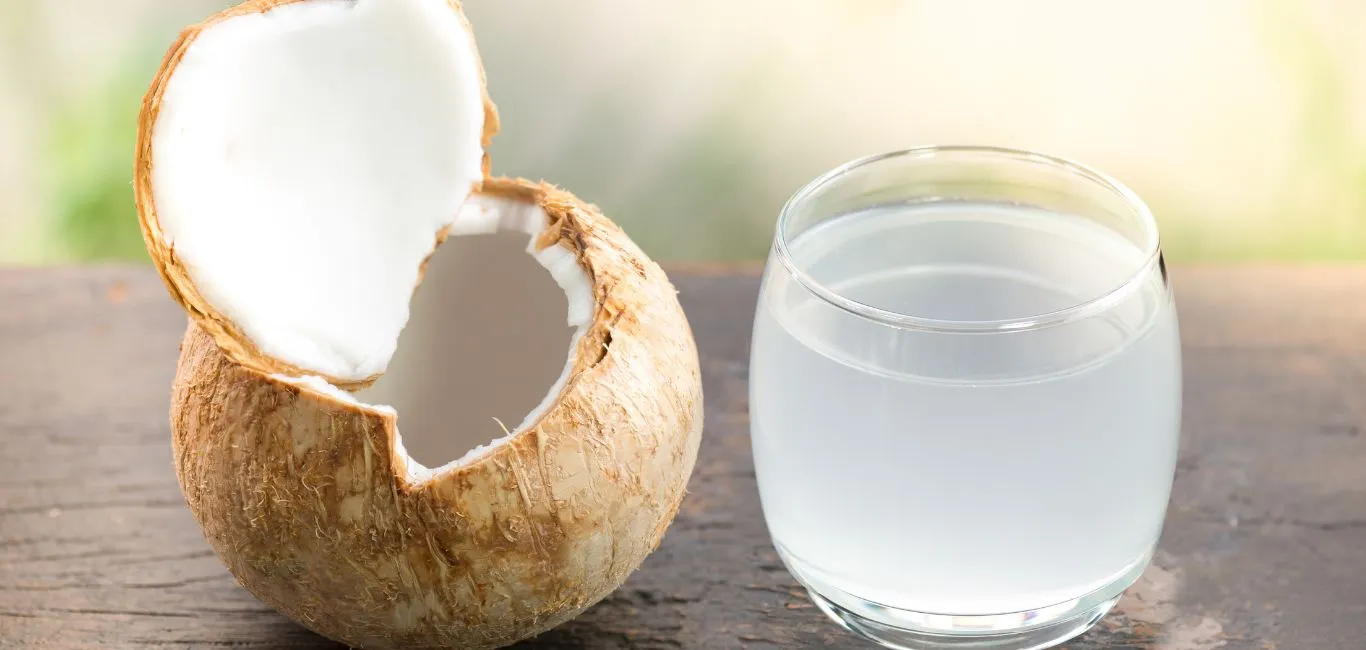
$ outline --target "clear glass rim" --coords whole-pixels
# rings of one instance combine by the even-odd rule
[[[1082,320],[1110,309],[1121,302],[1141,285],[1153,269],[1161,263],[1160,237],[1155,220],[1149,208],[1135,192],[1116,179],[1097,169],[1072,160],[1024,150],[985,146],[930,145],[871,155],[855,159],[833,168],[810,182],[789,198],[780,212],[774,246],[777,259],[802,286],[829,304],[862,318],[905,329],[947,333],[995,333],[1034,330]],[[788,226],[796,209],[821,188],[841,177],[862,167],[895,158],[928,158],[947,154],[972,154],[995,160],[1043,165],[1073,174],[1109,191],[1119,198],[1141,225],[1148,239],[1143,252],[1144,262],[1122,282],[1100,295],[1055,311],[1017,318],[994,320],[945,320],[905,314],[883,309],[848,298],[831,289],[810,275],[793,260],[788,245]]]

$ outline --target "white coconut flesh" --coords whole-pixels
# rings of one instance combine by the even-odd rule
[[[206,303],[242,332],[260,354],[301,370],[302,375],[276,378],[380,413],[397,406],[401,453],[411,452],[408,478],[417,483],[475,458],[539,419],[569,379],[569,354],[595,312],[590,282],[572,250],[557,246],[535,251],[532,243],[549,221],[541,207],[513,199],[471,194],[483,177],[484,102],[478,57],[459,17],[444,0],[305,0],[211,24],[191,43],[166,85],[152,132],[152,191],[160,233]],[[358,382],[385,374],[358,398],[321,378]],[[432,255],[441,232],[452,236]],[[400,334],[412,342],[396,355]]]
[[[484,106],[480,67],[472,39],[446,0],[306,0],[229,18],[208,27],[192,42],[167,83],[152,134],[152,189],[160,231],[204,299],[270,358],[341,381],[363,381],[384,371],[408,316],[408,305],[422,262],[482,177]]]

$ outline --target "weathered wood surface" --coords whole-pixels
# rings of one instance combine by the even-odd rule
[[[1293,650],[1358,650],[1366,646],[1366,267],[1300,269],[1288,268],[1178,268],[1175,274],[1186,351],[1186,404],[1183,452],[1159,561],[1098,630],[1069,645],[1075,650],[1239,648]],[[263,606],[236,585],[203,541],[180,496],[171,470],[166,410],[174,357],[185,320],[149,270],[135,268],[0,271],[0,648],[171,647],[334,648]],[[868,647],[820,617],[771,552],[757,500],[747,434],[747,340],[758,281],[752,270],[680,269],[673,273],[702,350],[708,405],[706,436],[690,495],[662,546],[620,591],[572,623],[521,646],[529,649],[726,648],[774,649]]]

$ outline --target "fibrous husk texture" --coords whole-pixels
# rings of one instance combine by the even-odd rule
[[[596,209],[551,186],[491,179],[481,191],[543,206],[550,220],[535,246],[563,246],[575,252],[591,280],[597,313],[572,354],[568,383],[537,422],[476,459],[413,482],[397,443],[394,413],[342,400],[240,363],[209,330],[215,321],[202,315],[192,319],[184,340],[172,400],[175,468],[186,497],[209,542],[243,586],[265,602],[318,633],[356,646],[488,648],[509,644],[567,621],[615,589],[655,548],[678,507],[696,457],[702,425],[702,398],[696,348],[674,291],[662,271]]]

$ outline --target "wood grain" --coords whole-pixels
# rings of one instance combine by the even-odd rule
[[[1067,646],[1074,650],[1161,649],[1358,650],[1366,622],[1366,267],[1193,267],[1174,270],[1186,357],[1184,441],[1177,481],[1159,560],[1098,630]],[[261,605],[237,586],[211,553],[182,502],[170,465],[167,394],[184,319],[149,268],[0,270],[0,647],[322,648],[333,647]],[[702,351],[708,409],[704,447],[683,510],[660,548],[622,589],[577,620],[520,647],[531,649],[779,648],[868,648],[819,616],[774,556],[761,519],[747,437],[747,346],[758,279],[753,269],[710,269],[673,272]]]

